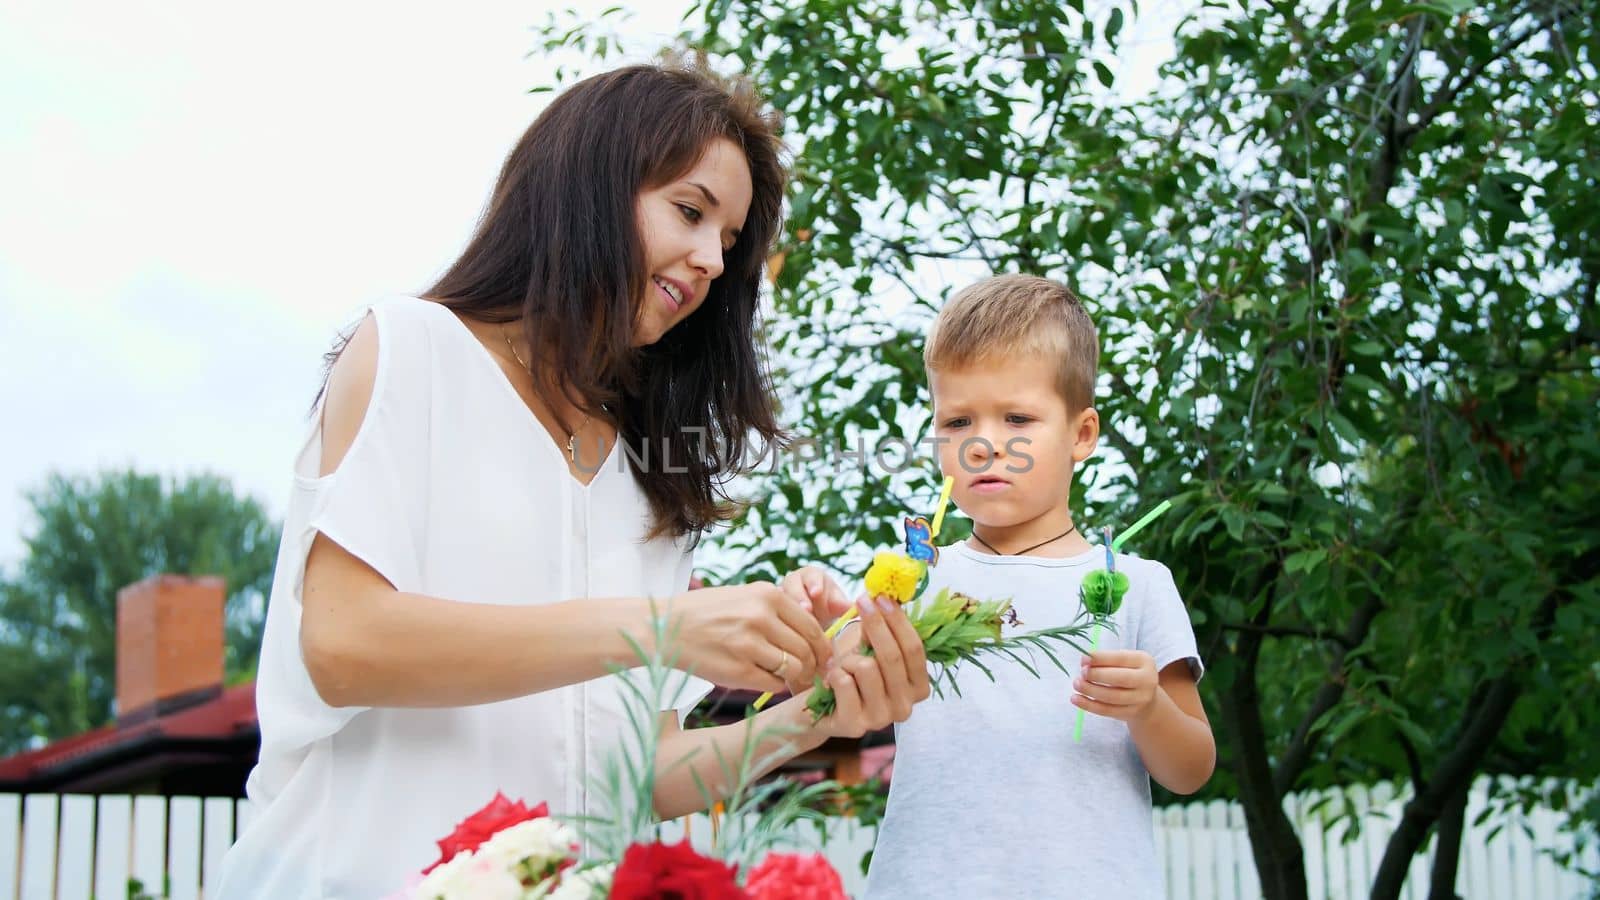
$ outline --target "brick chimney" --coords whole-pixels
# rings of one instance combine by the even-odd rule
[[[226,590],[223,578],[156,575],[123,588],[117,593],[116,700],[119,723],[135,722],[213,698],[221,694],[224,671],[224,607]]]

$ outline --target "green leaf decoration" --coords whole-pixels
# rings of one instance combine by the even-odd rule
[[[1125,573],[1099,570],[1087,574],[1079,591],[1086,611],[1097,618],[1109,617],[1117,612],[1130,584],[1128,577]]]

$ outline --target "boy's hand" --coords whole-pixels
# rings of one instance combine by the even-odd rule
[[[856,653],[841,654],[822,676],[835,693],[836,706],[833,714],[815,725],[825,736],[854,738],[905,720],[910,717],[914,705],[929,697],[931,688],[923,644],[902,607],[889,598],[870,600],[864,596],[859,601],[861,612],[861,644]],[[859,650],[871,647],[872,655],[865,655]]]
[[[1154,709],[1159,683],[1159,675],[1153,657],[1143,651],[1131,650],[1103,650],[1083,659],[1079,675],[1073,682],[1074,692],[1070,702],[1088,712],[1128,722],[1138,721]]]

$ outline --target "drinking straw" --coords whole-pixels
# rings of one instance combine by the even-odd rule
[[[1106,553],[1106,573],[1110,581],[1107,586],[1107,590],[1113,598],[1108,610],[1101,614],[1097,613],[1091,643],[1090,656],[1098,649],[1102,620],[1114,612],[1118,603],[1114,593],[1115,587],[1114,577],[1115,573],[1114,555],[1128,539],[1169,509],[1172,504],[1170,500],[1164,500],[1161,504],[1142,517],[1131,527],[1112,540],[1110,528],[1103,529],[1103,543]],[[1074,742],[1081,742],[1086,715],[1086,710],[1079,707],[1074,730]]]

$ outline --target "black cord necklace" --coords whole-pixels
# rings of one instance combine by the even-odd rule
[[[1043,546],[1068,536],[1077,530],[1075,523],[1071,528],[1059,535],[1009,555],[1019,556]],[[999,551],[978,535],[974,529],[971,536],[983,546],[999,557],[1008,555]]]

